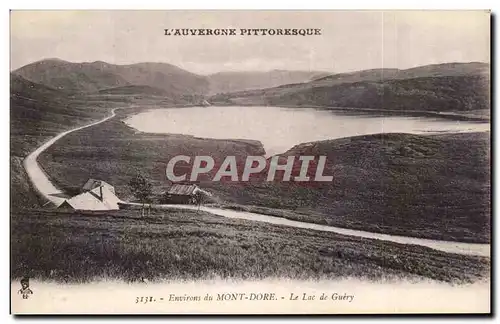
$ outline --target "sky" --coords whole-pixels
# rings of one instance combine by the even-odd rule
[[[489,12],[482,11],[140,11],[11,11],[11,70],[45,58],[57,58],[73,62],[85,62],[102,61],[115,64],[127,64],[141,62],[163,62],[173,64],[197,74],[207,74],[223,71],[264,71],[276,69],[325,71],[338,73],[375,68],[408,68],[428,64],[451,62],[490,62],[490,23]],[[165,36],[163,31],[168,28],[321,28],[321,36]]]

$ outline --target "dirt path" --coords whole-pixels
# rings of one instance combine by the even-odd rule
[[[25,159],[23,163],[30,180],[39,193],[46,199],[56,205],[61,204],[66,199],[56,196],[62,194],[61,190],[57,189],[47,176],[44,171],[40,166],[37,160],[38,156],[57,141],[66,135],[79,130],[97,125],[106,121],[114,117],[116,108],[112,110],[111,115],[93,123],[72,129],[61,133],[51,139],[39,147],[29,155]]]
[[[223,209],[203,206],[199,209],[210,213],[229,218],[243,219],[293,227],[310,229],[314,230],[332,232],[340,234],[379,240],[387,241],[404,244],[425,246],[448,253],[453,253],[465,255],[473,255],[486,257],[490,257],[490,244],[467,243],[426,239],[411,237],[370,232],[343,228],[325,225],[296,221],[283,218],[248,212],[236,211],[228,209]],[[151,205],[157,208],[170,208],[196,210],[199,207],[187,205]]]

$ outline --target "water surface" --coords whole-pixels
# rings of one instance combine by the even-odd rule
[[[209,106],[211,107],[197,107],[162,109],[151,110],[134,115],[126,119],[125,123],[142,132],[183,134],[206,138],[225,139],[249,139],[261,141],[268,156],[285,152],[293,146],[301,143],[360,135],[380,133],[399,132],[418,134],[450,132],[466,132],[485,131],[490,129],[489,123],[465,121],[457,121],[441,118],[417,117],[402,117],[396,116],[388,117],[364,115],[348,115],[344,113],[308,108],[252,107],[243,107],[239,106],[227,107]]]

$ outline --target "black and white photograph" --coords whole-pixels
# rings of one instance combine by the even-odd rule
[[[11,10],[10,15],[10,290],[11,314],[389,314],[491,314],[491,118],[490,10],[310,10]]]

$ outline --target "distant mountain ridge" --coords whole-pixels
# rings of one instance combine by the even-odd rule
[[[77,63],[70,62],[55,58],[51,58],[32,63],[15,70],[11,73],[30,81],[62,91],[92,93],[96,92],[125,93],[141,93],[141,90],[145,90],[147,94],[154,94],[171,97],[187,95],[203,95],[227,92],[266,88],[287,84],[312,81],[312,79],[329,75],[329,73],[314,71],[299,71],[277,70],[262,72],[221,72],[205,76],[196,74],[167,63],[152,63],[148,62],[123,65],[112,64],[101,61]]]
[[[325,84],[332,85],[338,83],[342,83],[366,81],[379,81],[401,79],[408,79],[422,77],[460,76],[463,75],[475,75],[489,73],[489,64],[478,62],[471,62],[469,63],[452,63],[432,64],[406,69],[394,69],[390,68],[372,69],[358,71],[345,73],[334,74],[313,80],[312,83],[316,85],[321,85]]]
[[[207,99],[208,103],[218,105],[273,105],[315,107],[337,107],[397,110],[456,111],[487,110],[489,106],[490,65],[478,62],[433,64],[407,69],[374,69],[334,74],[318,71],[276,70],[264,72],[221,72],[205,76],[192,73],[167,63],[140,63],[125,65],[117,65],[99,61],[87,63],[73,63],[58,59],[48,59],[29,64],[12,72],[13,75],[20,76],[29,81],[51,88],[70,93],[94,93],[106,95],[133,95],[158,96],[174,100],[182,98],[196,104]]]
[[[452,111],[486,110],[490,108],[489,92],[490,80],[490,64],[473,62],[471,63],[452,63],[428,65],[404,70],[394,69],[378,69],[366,70],[349,73],[334,74],[303,83],[284,85],[272,88],[215,95],[208,100],[213,104],[226,105],[261,105],[288,106],[366,108],[388,110]]]
[[[49,59],[32,63],[22,67],[11,73],[21,76],[27,80],[57,89],[75,92],[95,92],[106,89],[131,86],[145,86],[159,89],[165,93],[173,96],[180,95],[194,95],[207,93],[209,85],[205,77],[184,70],[171,64],[163,63],[141,63],[126,65],[117,65],[99,61],[88,63],[74,63],[56,59]]]
[[[272,71],[260,72],[247,72],[243,71],[237,72],[221,72],[209,75],[208,77],[210,82],[210,93],[212,94],[233,92],[245,90],[249,90],[269,88],[289,84],[308,82],[318,78],[327,77],[330,73],[318,71],[305,71],[283,70],[270,70]]]

